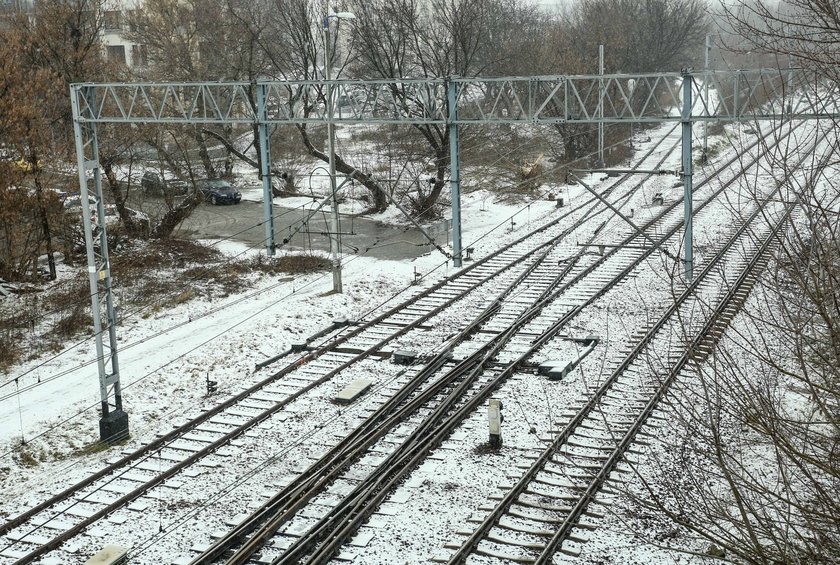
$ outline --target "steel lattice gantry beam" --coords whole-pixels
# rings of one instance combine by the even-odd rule
[[[268,81],[252,83],[106,83],[73,85],[74,90],[88,94],[80,97],[80,120],[84,122],[171,123],[258,123],[413,124],[446,124],[453,119],[448,107],[448,85],[456,87],[457,124],[530,122],[580,124],[681,121],[683,76],[691,78],[692,121],[730,121],[795,118],[838,117],[837,86],[809,69],[786,69],[676,73],[494,78],[470,78],[331,81],[337,106],[330,121],[324,101],[325,81]],[[261,112],[254,97],[257,91],[264,95],[265,113]]]
[[[685,188],[685,217],[684,258],[686,278],[692,276],[691,203],[692,123],[697,122],[840,118],[838,85],[810,69],[789,68],[764,70],[524,77],[367,80],[152,83],[91,83],[71,85],[71,93],[98,359],[103,411],[102,439],[108,439],[123,428],[121,419],[112,430],[115,414],[122,418],[113,306],[96,130],[97,123],[257,124],[258,128],[265,207],[266,249],[272,255],[275,249],[270,171],[269,125],[285,123],[344,124],[449,124],[450,138],[454,264],[461,266],[459,126],[473,124],[527,123],[576,124],[682,122],[683,132],[682,176]],[[97,213],[91,215],[89,193],[95,194]],[[327,98],[325,86],[330,83],[332,95]]]

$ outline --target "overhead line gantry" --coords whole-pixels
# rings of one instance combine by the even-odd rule
[[[273,217],[268,126],[275,124],[379,124],[438,125],[449,129],[454,266],[462,266],[459,128],[466,125],[528,123],[539,124],[682,123],[682,168],[679,172],[684,188],[684,216],[683,261],[686,280],[693,277],[692,214],[692,127],[695,122],[777,121],[839,118],[837,85],[813,70],[794,68],[756,70],[633,74],[570,75],[486,78],[385,79],[375,80],[140,83],[87,83],[70,85],[71,95],[102,402],[101,438],[109,442],[128,436],[127,417],[122,410],[113,303],[98,149],[97,125],[109,123],[190,124],[245,124],[258,126],[265,219],[265,247],[270,256],[276,249]],[[97,214],[90,214],[91,192],[96,198]],[[328,83],[333,95],[325,95]]]

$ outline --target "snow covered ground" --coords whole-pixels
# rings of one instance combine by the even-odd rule
[[[121,345],[119,356],[125,406],[130,415],[132,438],[126,448],[143,444],[182,419],[185,413],[213,405],[215,398],[207,398],[205,379],[218,381],[221,395],[240,390],[243,383],[254,379],[254,365],[327,326],[337,318],[356,319],[389,299],[405,297],[418,287],[411,285],[417,272],[428,282],[454,272],[450,262],[435,251],[409,261],[382,261],[360,256],[347,257],[344,266],[345,293],[333,295],[331,273],[289,277],[262,277],[244,294],[190,302],[143,317],[125,318],[117,330]],[[46,355],[24,362],[0,381],[0,519],[15,514],[63,484],[77,480],[101,466],[114,450],[84,455],[75,454],[98,438],[99,385],[91,339],[56,356]],[[524,205],[498,204],[486,191],[476,191],[463,196],[464,247],[473,247],[479,257],[557,215],[554,201],[538,200]],[[451,524],[429,527],[440,539],[401,538],[406,562],[428,558],[429,542],[439,548],[447,540],[439,533],[467,518],[485,499],[498,477],[489,477],[469,491],[455,491],[436,468],[441,465],[456,476],[460,467],[492,457],[460,450],[460,455],[445,462],[433,459],[411,480],[415,487],[440,493],[441,504],[452,504]],[[606,546],[605,554],[628,556],[624,562],[682,562],[682,558],[671,552],[639,548],[631,531],[618,529],[614,536],[608,529],[592,541]],[[631,331],[633,316],[645,317],[636,307],[645,300],[645,281],[635,281],[625,289],[627,309],[606,307],[593,314],[594,323],[614,328],[616,342]],[[526,433],[515,435],[503,456],[512,466],[519,452],[539,447],[537,436]],[[550,411],[538,417],[512,413],[508,423],[526,430],[535,425],[544,433],[552,426]],[[716,219],[697,225],[698,243],[710,242],[728,219],[725,206]],[[458,442],[476,445],[484,434],[481,414],[466,425]],[[581,186],[549,187],[571,205],[586,195]],[[597,374],[604,359],[593,355],[579,372],[582,378]],[[369,563],[387,562],[388,546],[373,543]],[[218,247],[228,254],[260,253],[226,241]],[[514,399],[528,383],[518,378],[504,393]],[[246,198],[260,198],[260,189],[253,186],[242,191]],[[580,383],[570,380],[567,395],[575,394]],[[411,504],[419,505],[414,515],[422,514],[423,498],[417,497]],[[594,188],[607,181],[593,177],[587,180]],[[393,209],[382,220],[399,222]]]
[[[416,273],[431,280],[453,273],[453,266],[436,250],[409,261],[382,261],[358,255],[344,258],[345,294],[331,296],[332,273],[261,278],[247,292],[213,300],[192,301],[148,315],[124,318],[117,329],[120,348],[118,352],[125,408],[129,412],[133,446],[154,437],[160,426],[188,407],[213,402],[205,399],[207,379],[218,381],[221,393],[237,389],[240,381],[253,372],[255,364],[282,351],[292,344],[326,327],[339,318],[355,319],[391,298],[400,298],[417,287],[411,285]],[[4,494],[13,496],[28,489],[24,476],[33,477],[32,469],[18,465],[17,453],[22,449],[44,464],[38,467],[39,483],[51,474],[64,475],[70,465],[88,465],[74,457],[63,459],[98,438],[99,385],[92,338],[56,354],[47,354],[18,365],[0,380],[0,465],[4,470]],[[494,203],[483,190],[464,195],[464,247],[475,247],[477,257],[547,220],[555,211],[555,202],[540,200],[520,205]],[[227,254],[241,257],[262,252],[227,240],[216,245]],[[562,187],[567,199],[580,196],[582,188]],[[63,265],[63,278],[71,275]],[[8,512],[7,497],[1,507]]]

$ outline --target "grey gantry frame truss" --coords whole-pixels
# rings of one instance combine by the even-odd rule
[[[71,90],[84,223],[104,416],[111,407],[121,410],[113,302],[97,141],[97,124],[113,123],[200,124],[245,124],[257,126],[264,200],[265,243],[268,254],[274,254],[275,242],[271,187],[269,126],[276,124],[380,124],[439,125],[449,130],[454,265],[462,265],[460,202],[459,128],[466,125],[518,123],[555,124],[651,123],[682,122],[682,179],[684,184],[685,220],[683,259],[686,278],[692,277],[692,123],[801,119],[835,119],[839,117],[837,85],[810,69],[789,68],[760,70],[558,76],[371,80],[73,84]],[[95,194],[98,213],[91,215],[90,194]]]

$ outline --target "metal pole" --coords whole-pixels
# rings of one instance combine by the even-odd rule
[[[603,79],[599,79],[599,92],[598,115],[599,119],[598,126],[598,156],[596,164],[596,168],[603,168],[605,163],[604,158],[604,124],[603,120],[604,114],[604,84]],[[599,44],[599,75],[603,75],[605,71],[604,62],[604,46]]]
[[[265,244],[267,255],[271,256],[275,255],[276,245],[275,238],[273,208],[273,195],[271,177],[270,140],[267,119],[265,84],[257,84],[257,113],[258,121],[261,176],[263,187],[264,215],[265,229]]]
[[[462,267],[462,243],[460,197],[460,173],[459,150],[459,137],[457,119],[457,84],[453,79],[457,77],[450,77],[447,86],[449,113],[448,123],[449,127],[450,159],[450,172],[453,246],[453,266]]]
[[[793,87],[792,59],[791,55],[788,55],[788,64],[787,85],[787,89],[784,93],[783,98],[784,107],[782,112],[786,119],[790,119],[793,109],[792,101]]]
[[[71,86],[71,98],[83,224],[88,265],[92,320],[94,327],[101,400],[100,437],[102,441],[112,443],[129,437],[128,415],[123,411],[117,350],[116,319],[112,290],[109,255],[105,219],[105,210],[101,184],[101,172],[98,157],[98,142],[95,122],[83,123],[80,96],[85,95],[88,111],[96,106],[93,97],[93,87]],[[91,203],[88,185],[87,171],[93,171],[93,184],[96,201],[96,214],[92,215],[90,209]],[[103,336],[107,330],[108,342],[104,341]],[[113,394],[113,411],[109,401]],[[86,149],[91,157],[86,157]]]
[[[692,162],[692,125],[691,116],[692,94],[692,77],[689,69],[683,69],[682,143],[682,177],[684,188],[684,249],[685,279],[690,282],[693,278],[693,220],[692,183],[693,179]]]
[[[709,105],[709,82],[710,60],[710,54],[712,46],[710,35],[706,35],[705,46],[705,62],[704,67],[705,71],[704,76],[704,100],[706,107],[705,113],[708,117],[710,110]],[[706,121],[703,126],[703,143],[702,162],[706,164],[708,157],[708,133],[709,121]]]
[[[324,62],[326,83],[327,127],[329,165],[330,187],[332,198],[332,209],[330,225],[330,248],[333,265],[333,293],[343,293],[341,266],[339,226],[339,215],[336,191],[335,154],[334,144],[335,140],[333,117],[333,91],[331,82],[331,65],[329,17],[324,17],[323,26],[325,41],[325,57]]]

